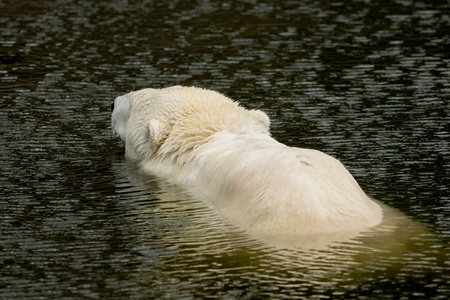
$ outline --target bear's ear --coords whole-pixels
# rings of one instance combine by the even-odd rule
[[[270,120],[266,113],[260,110],[249,110],[251,117],[255,120],[257,124],[263,126],[264,129],[268,131],[270,127]]]
[[[166,138],[168,134],[168,129],[162,122],[155,120],[151,120],[148,124],[149,135],[149,139],[152,144],[152,148],[154,149],[160,146]]]
[[[143,134],[135,135],[130,138],[130,144],[135,145],[135,150],[138,156],[143,157],[147,157],[151,155],[155,152],[164,141],[168,134],[168,130],[161,121],[154,120],[150,120],[144,127]]]

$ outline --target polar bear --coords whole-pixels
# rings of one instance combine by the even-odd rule
[[[317,150],[289,147],[275,140],[269,133],[270,121],[267,115],[259,110],[247,110],[231,99],[217,92],[194,87],[175,86],[161,89],[149,88],[129,93],[116,98],[113,103],[112,120],[112,130],[125,144],[125,155],[136,162],[142,170],[169,179],[186,186],[197,195],[211,202],[221,215],[242,228],[269,235],[312,236],[320,234],[334,235],[349,232],[361,232],[382,222],[383,214],[381,206],[367,196],[350,173],[337,159]]]

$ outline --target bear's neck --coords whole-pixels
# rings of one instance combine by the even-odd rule
[[[222,113],[218,119],[216,115],[211,115],[207,112],[200,111],[180,118],[173,126],[171,132],[156,152],[155,155],[161,158],[169,158],[175,163],[183,164],[193,159],[195,149],[209,142],[216,133],[227,132],[237,135],[252,134],[254,130],[252,124],[248,124],[249,122],[247,118],[242,117],[242,115],[234,111]]]

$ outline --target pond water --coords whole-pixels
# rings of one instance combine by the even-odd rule
[[[450,295],[450,2],[405,0],[295,1],[244,0],[152,1],[23,0],[19,1],[0,0],[0,298],[221,298],[234,299],[265,298],[322,298],[447,299]],[[326,249],[290,250],[271,247],[247,235],[178,187],[139,173],[123,157],[123,145],[113,137],[110,127],[110,102],[118,95],[145,87],[163,87],[177,84],[199,86],[219,91],[241,102],[245,107],[262,109],[272,118],[272,136],[287,145],[321,150],[341,159],[369,195],[408,216],[410,223],[385,239],[368,237],[345,244],[335,244]]]

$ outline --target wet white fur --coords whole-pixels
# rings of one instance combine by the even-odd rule
[[[359,232],[382,222],[382,208],[364,193],[352,176],[338,160],[319,151],[307,149],[289,147],[278,142],[269,135],[270,120],[263,111],[245,109],[232,100],[217,92],[191,87],[175,87],[162,89],[146,89],[129,93],[116,99],[112,119],[112,130],[125,142],[126,156],[137,161],[145,171],[172,179],[181,184],[185,184],[198,194],[211,201],[221,215],[242,227],[263,233],[298,235],[334,234],[340,232]]]

